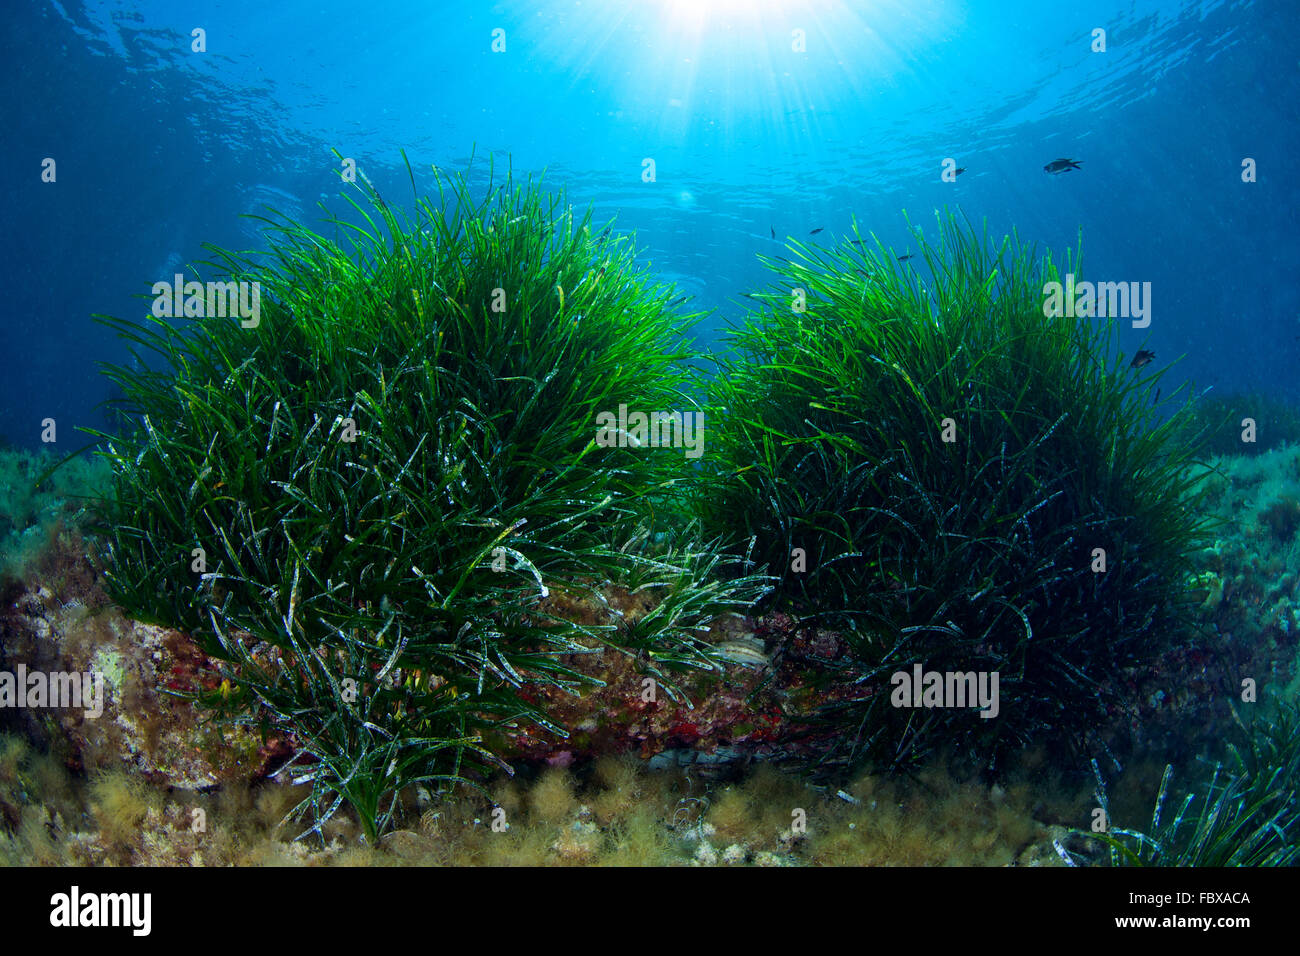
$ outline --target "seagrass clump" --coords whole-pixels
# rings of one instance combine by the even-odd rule
[[[131,346],[139,362],[106,369],[121,390],[122,432],[102,437],[115,480],[101,513],[111,594],[129,612],[187,630],[226,668],[221,684],[197,690],[203,706],[293,740],[297,775],[315,784],[305,810],[317,826],[345,801],[357,810],[371,838],[391,824],[404,792],[471,778],[500,761],[482,745],[483,734],[553,727],[523,688],[543,683],[574,689],[586,679],[565,658],[604,644],[633,655],[669,695],[682,668],[714,666],[701,634],[712,616],[744,606],[757,592],[756,579],[714,575],[724,557],[684,529],[656,524],[688,463],[681,449],[597,443],[598,416],[626,406],[645,411],[688,411],[673,290],[657,283],[637,261],[631,243],[530,179],[438,175],[436,190],[401,213],[361,177],[347,215],[325,219],[324,233],[278,216],[267,218],[269,250],[254,255],[210,248],[215,275],[257,292],[257,316],[214,314],[210,300],[173,303],[185,318],[105,319]],[[595,602],[611,582],[650,589],[660,609],[633,628],[573,623],[552,611],[554,595]]]
[[[822,664],[811,682],[828,696],[821,714],[835,730],[827,767],[862,761],[904,766],[943,746],[969,753],[982,767],[1028,740],[1079,743],[1125,705],[1125,673],[1149,664],[1181,626],[1188,560],[1202,532],[1194,443],[1180,426],[1185,414],[1177,399],[1152,408],[1161,371],[1135,368],[1119,349],[1116,319],[1046,312],[1051,285],[1079,272],[1077,256],[1067,255],[1064,270],[1013,236],[997,241],[952,215],[940,215],[933,240],[914,229],[917,255],[901,258],[879,241],[854,234],[831,248],[790,242],[790,256],[765,259],[774,280],[730,339],[735,351],[711,384],[711,468],[698,486],[707,528],[754,541],[754,553],[782,583],[777,600],[806,624],[839,629],[848,652]],[[895,674],[915,675],[950,674],[998,675],[997,716],[970,706],[913,706],[922,696],[893,682]]]

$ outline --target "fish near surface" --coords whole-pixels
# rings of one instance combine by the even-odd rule
[[[1155,356],[1154,351],[1143,349],[1139,349],[1130,364],[1130,368],[1139,369],[1151,363]]]

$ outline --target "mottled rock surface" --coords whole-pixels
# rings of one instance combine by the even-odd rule
[[[13,673],[22,665],[29,672],[89,674],[101,688],[102,713],[95,717],[93,703],[83,700],[81,708],[6,708],[0,718],[33,740],[45,741],[59,748],[71,766],[92,772],[122,766],[162,785],[184,789],[201,789],[236,779],[251,780],[263,771],[268,753],[255,736],[245,730],[202,721],[192,704],[171,692],[216,686],[217,672],[189,637],[177,631],[130,620],[93,588],[77,596],[58,595],[47,586],[19,590],[11,583],[0,607],[0,669]],[[82,688],[95,686],[83,677]]]

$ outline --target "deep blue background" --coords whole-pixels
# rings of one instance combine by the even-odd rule
[[[1257,387],[1300,401],[1299,179],[1300,2],[1183,2],[860,0],[543,0],[494,4],[419,0],[172,2],[16,0],[0,19],[0,67],[8,73],[0,114],[1,213],[0,435],[17,445],[37,445],[41,418],[57,418],[61,451],[82,445],[76,425],[103,426],[95,407],[109,392],[94,363],[124,355],[91,314],[143,315],[147,285],[202,255],[201,241],[243,248],[261,244],[244,214],[266,203],[309,217],[323,195],[339,210],[335,149],[352,158],[395,201],[410,196],[400,151],[419,169],[462,166],[472,150],[511,157],[516,171],[547,171],[547,180],[633,231],[657,272],[716,312],[698,332],[702,352],[743,308],[740,293],[765,283],[754,253],[778,251],[768,231],[831,241],[851,220],[905,248],[904,210],[925,227],[944,203],[1059,251],[1083,236],[1087,277],[1153,283],[1152,328],[1123,334],[1129,353],[1145,342],[1164,361],[1185,354],[1176,374],[1223,392]],[[1060,155],[1083,160],[1082,171],[1048,177],[1041,166]],[[945,156],[969,169],[955,184],[938,178]],[[58,160],[58,183],[40,182],[42,158]],[[1258,183],[1241,183],[1242,158],[1258,161]],[[190,30],[207,30],[207,53],[190,52]],[[1108,52],[1091,53],[1091,30],[1106,29]],[[657,161],[657,183],[640,180],[645,156]],[[806,31],[807,53],[790,49],[795,28]],[[495,28],[505,30],[506,52],[490,51]]]

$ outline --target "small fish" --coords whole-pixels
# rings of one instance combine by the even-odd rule
[[[668,303],[667,307],[672,308],[685,303],[689,299],[689,295],[684,295]]]
[[[1141,368],[1151,363],[1155,356],[1154,351],[1144,349],[1140,349],[1135,355],[1130,365],[1131,368]]]
[[[1043,167],[1046,172],[1054,175],[1080,168],[1081,162],[1066,158],[1060,158],[1050,162]]]
[[[739,664],[743,666],[766,666],[771,664],[770,657],[765,653],[763,642],[751,634],[746,634],[734,639],[713,646],[721,658],[731,663]]]
[[[775,231],[774,226],[770,226],[771,238],[774,239],[776,238],[776,234]]]
[[[812,230],[808,235],[815,235],[823,231],[824,227],[819,227]]]
[[[850,244],[859,245],[866,244],[867,240],[849,240]]]
[[[966,167],[958,167],[954,173],[955,176],[959,176],[966,171]]]
[[[901,261],[906,261],[914,258],[914,254],[905,254],[905,255],[897,257],[898,261],[903,262]]]

